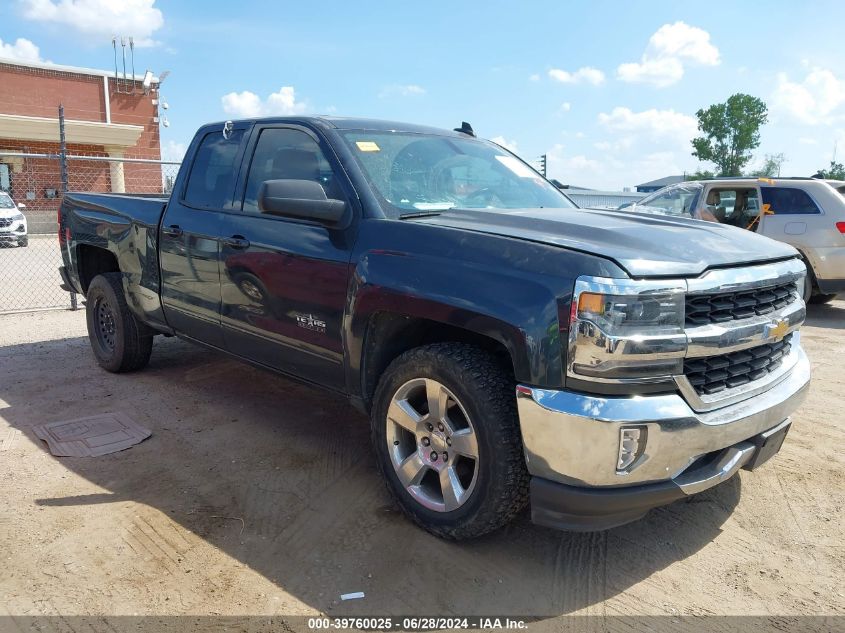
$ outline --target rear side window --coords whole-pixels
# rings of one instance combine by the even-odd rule
[[[211,132],[204,137],[199,146],[189,175],[184,198],[186,204],[196,207],[221,209],[230,206],[235,177],[235,160],[244,135],[244,130],[233,130],[230,136],[227,140],[220,131]]]
[[[787,187],[762,187],[762,202],[769,205],[769,210],[775,214],[820,214],[821,211],[811,197],[804,191],[800,189]]]

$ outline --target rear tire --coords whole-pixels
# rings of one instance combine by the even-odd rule
[[[100,366],[110,372],[119,373],[141,369],[148,363],[151,353],[153,338],[153,332],[146,326],[138,321],[126,304],[120,273],[107,273],[96,276],[91,282],[87,292],[86,317],[90,343],[96,359]]]
[[[412,349],[395,359],[380,378],[371,409],[371,431],[378,464],[391,494],[410,519],[424,529],[438,536],[454,540],[477,537],[497,529],[512,520],[528,503],[529,483],[517,415],[514,380],[492,354],[474,346],[456,343],[439,343]]]

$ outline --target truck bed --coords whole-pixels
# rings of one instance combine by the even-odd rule
[[[93,272],[79,267],[79,258],[84,249],[100,249],[107,258],[109,252],[126,279],[128,300],[131,308],[150,321],[163,321],[160,299],[160,274],[158,256],[158,227],[169,198],[158,195],[139,195],[84,193],[70,192],[63,197],[59,217],[59,239],[69,283],[79,292],[85,292]]]

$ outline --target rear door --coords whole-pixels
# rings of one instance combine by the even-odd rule
[[[312,180],[322,184],[328,198],[341,199],[349,204],[354,194],[330,148],[309,130],[295,126],[263,125],[253,131],[244,164],[249,166],[239,190],[239,209],[225,215],[221,250],[222,322],[227,347],[232,352],[310,381],[344,391],[342,322],[346,301],[354,227],[341,230],[329,228],[315,221],[285,218],[261,213],[257,200],[259,188],[264,181],[280,179]]]
[[[761,188],[762,203],[767,206],[767,212],[762,216],[760,232],[765,236],[792,244],[796,246],[804,246],[807,242],[808,222],[813,223],[823,211],[809,193],[800,188],[787,186],[763,186]]]
[[[220,322],[221,297],[220,276],[220,242],[225,209],[231,211],[238,167],[242,157],[248,125],[239,125],[225,135],[221,129],[210,131],[200,138],[187,176],[177,186],[165,211],[160,230],[161,295],[166,322],[179,333],[202,342],[221,348],[225,347]]]

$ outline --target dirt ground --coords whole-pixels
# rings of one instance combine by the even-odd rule
[[[132,375],[111,375],[97,368],[89,349],[82,312],[48,312],[0,317],[0,615],[227,614],[513,614],[551,616],[574,613],[608,616],[623,614],[845,615],[845,531],[842,526],[845,489],[843,359],[845,355],[845,300],[812,308],[802,337],[814,367],[814,384],[781,453],[758,472],[741,475],[694,498],[653,512],[637,523],[597,534],[560,533],[531,525],[526,514],[509,527],[477,541],[457,544],[441,541],[412,526],[390,502],[374,467],[365,418],[340,399],[173,339],[157,338],[150,368]],[[154,432],[151,438],[129,450],[98,458],[56,458],[31,433],[32,424],[121,411]],[[365,591],[364,600],[340,602],[340,593]]]

